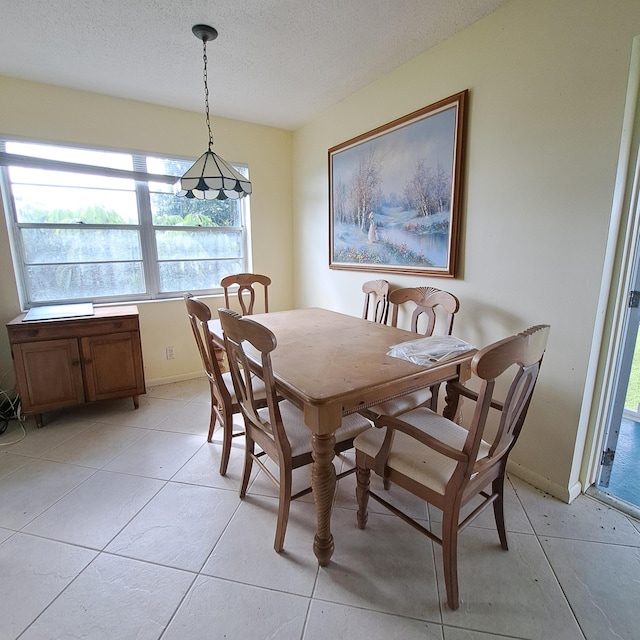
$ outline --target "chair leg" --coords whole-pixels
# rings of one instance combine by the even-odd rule
[[[253,461],[253,457],[255,446],[253,441],[248,434],[244,437],[246,438],[243,474],[239,493],[240,499],[244,499],[248,486],[252,469]]]
[[[456,610],[459,606],[459,598],[457,568],[457,547],[458,525],[459,509],[451,509],[443,511],[442,536],[442,546],[445,584],[447,597],[447,604],[451,610]]]
[[[226,474],[230,455],[233,436],[233,416],[230,410],[226,409],[224,411],[224,418],[222,422],[223,433],[222,454],[220,466],[220,475],[225,476]]]
[[[274,544],[274,548],[276,552],[281,552],[284,546],[284,542],[290,509],[292,490],[292,476],[291,472],[283,469],[284,465],[280,467],[280,475],[279,498],[278,512],[276,532]]]
[[[356,470],[356,477],[357,483],[356,490],[356,494],[358,506],[357,517],[357,524],[360,529],[364,529],[366,526],[368,518],[367,505],[368,505],[370,481],[370,469],[358,463]]]
[[[210,422],[207,440],[209,443],[212,442],[213,434],[215,426],[217,420],[217,416],[216,412],[214,408],[217,401],[214,395],[213,390],[211,390],[211,409]]]
[[[493,481],[492,486],[493,493],[497,493],[498,497],[494,500],[493,505],[494,515],[497,529],[502,549],[508,550],[508,545],[507,536],[504,518],[504,475],[502,475]]]

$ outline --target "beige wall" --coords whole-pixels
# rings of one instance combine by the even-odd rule
[[[462,301],[454,332],[479,346],[537,323],[552,324],[550,344],[526,428],[512,458],[517,473],[566,500],[579,491],[576,449],[584,446],[577,434],[611,210],[632,38],[640,32],[640,4],[635,0],[554,0],[516,1],[351,96],[294,134],[295,285],[297,306],[318,305],[353,314],[361,313],[360,285],[368,278],[387,277],[394,286],[430,285],[451,290]],[[328,270],[328,227],[327,148],[466,88],[470,93],[460,275],[455,279]]]
[[[204,114],[188,112],[7,78],[0,76],[0,134],[40,140],[197,157],[206,149],[206,132]],[[251,200],[252,236],[260,240],[253,243],[253,270],[270,274],[273,280],[270,301],[273,310],[293,307],[292,264],[291,132],[214,117],[212,121],[216,151],[230,162],[248,163],[254,190]],[[186,319],[183,300],[139,303],[145,372],[148,384],[191,377],[200,373],[198,355]],[[11,262],[6,224],[3,214],[0,226],[0,281],[0,322],[4,324],[21,312]],[[12,369],[6,334],[4,330],[0,335],[0,376]],[[165,360],[165,346],[175,346],[175,360]],[[212,298],[208,302],[214,309],[222,305],[221,298]],[[3,384],[3,388],[13,381],[9,373]]]

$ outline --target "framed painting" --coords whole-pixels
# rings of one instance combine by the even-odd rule
[[[465,90],[329,149],[330,268],[418,274],[455,278],[456,273],[461,207],[467,91]]]

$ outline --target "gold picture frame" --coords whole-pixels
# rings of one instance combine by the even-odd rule
[[[458,260],[467,94],[465,90],[328,149],[330,226],[329,268],[339,269],[407,273],[455,278]]]

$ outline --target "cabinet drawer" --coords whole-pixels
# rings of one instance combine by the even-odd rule
[[[76,320],[72,322],[56,322],[25,324],[7,327],[12,343],[21,343],[41,340],[58,339],[108,334],[109,333],[139,331],[139,322],[137,316],[122,317]]]

